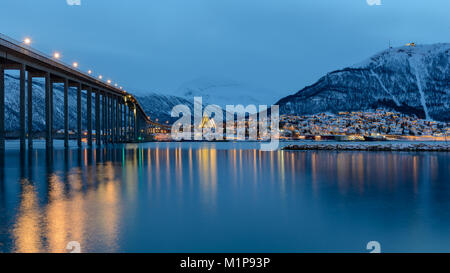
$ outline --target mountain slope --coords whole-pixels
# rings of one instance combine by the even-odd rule
[[[418,117],[443,121],[450,121],[450,44],[421,45],[414,47],[403,47],[386,50],[357,65],[328,73],[314,84],[305,88],[294,94],[281,99],[277,103],[280,107],[280,112],[284,114],[312,114],[322,112],[330,112],[368,110],[379,108],[398,111],[407,114],[412,114]]]
[[[179,104],[187,105],[191,110],[191,114],[193,114],[193,103],[181,97],[174,96],[170,95],[165,95],[156,93],[152,93],[144,96],[138,96],[137,98],[147,115],[149,115],[151,119],[163,123],[167,122],[168,120],[170,124],[179,118],[178,117],[172,118],[171,113],[173,107]]]

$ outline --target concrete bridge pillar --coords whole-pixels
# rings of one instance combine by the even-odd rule
[[[48,148],[52,146],[52,137],[51,112],[51,105],[50,107],[51,100],[51,96],[52,88],[51,84],[50,73],[47,72],[45,76],[45,110],[46,130],[46,147]]]
[[[126,142],[126,128],[127,124],[126,119],[126,104],[127,103],[123,102],[122,107],[122,141],[125,142]]]
[[[130,106],[128,106],[128,113],[127,117],[128,121],[128,141],[131,141],[132,139],[132,118],[131,120],[132,113],[131,115],[132,110]]]
[[[113,143],[117,142],[115,141],[116,133],[116,125],[115,127],[116,121],[116,109],[115,96],[111,96],[111,142]]]
[[[136,107],[134,111],[133,110],[134,118],[134,140],[137,141],[139,137],[138,119],[138,115],[136,109]]]
[[[92,139],[92,89],[93,88],[89,87],[87,89],[87,138],[88,146],[91,147],[92,147],[93,142]]]
[[[0,64],[0,150],[4,150],[5,148],[5,94],[4,75],[4,68],[5,68],[3,64]]]
[[[50,113],[50,143],[52,148],[53,146],[53,130],[54,126],[53,125],[54,121],[53,116],[54,118],[54,108],[53,104],[54,98],[53,100],[54,94],[54,86],[51,78],[51,74],[49,74],[50,76],[50,107],[49,105]]]
[[[121,98],[119,97],[117,97],[117,141],[118,143],[121,142]]]
[[[82,121],[81,114],[82,110],[81,103],[81,95],[82,89],[80,82],[78,85],[77,83],[77,143],[78,147],[81,147],[82,145],[81,139],[82,137]]]
[[[109,143],[109,115],[108,117],[109,109],[109,95],[105,93],[105,143]]]
[[[107,99],[107,135],[108,143],[111,143],[111,112],[112,108],[111,105],[111,96],[112,95],[108,94]]]
[[[96,144],[97,146],[101,145],[100,130],[100,92],[101,91],[97,90],[95,92],[95,121],[96,139]]]
[[[102,131],[101,135],[102,141],[102,143],[106,144],[106,92],[103,92],[102,97]]]
[[[116,119],[116,110],[115,97],[113,94],[111,97],[111,142],[113,143],[117,142],[115,140],[116,134],[115,129],[116,129],[115,125]]]
[[[31,72],[28,72],[27,79],[27,101],[28,121],[28,148],[31,149],[33,148],[33,127],[32,123],[33,117],[32,108],[32,80],[33,76]]]
[[[64,145],[66,148],[69,147],[69,120],[68,101],[68,91],[69,85],[67,77],[65,80],[64,78]]]
[[[120,98],[119,103],[119,141],[122,142],[123,142],[123,104]]]
[[[26,133],[25,126],[25,84],[26,80],[25,76],[26,72],[26,68],[24,64],[20,64],[20,89],[19,102],[20,100],[19,106],[20,110],[19,108],[20,115],[19,113],[20,135],[20,148],[23,149],[25,148]]]
[[[116,142],[119,142],[120,140],[120,98],[116,96]]]

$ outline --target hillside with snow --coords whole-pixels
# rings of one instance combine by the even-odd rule
[[[188,106],[191,110],[192,115],[193,113],[193,100],[189,101],[181,97],[171,95],[167,95],[156,93],[151,93],[146,95],[136,96],[139,102],[148,116],[153,120],[165,124],[168,120],[170,124],[179,118],[177,117],[171,117],[171,112],[174,106],[179,105],[179,104]]]
[[[15,131],[19,130],[19,106],[20,88],[19,77],[14,75],[5,74],[5,131]],[[33,128],[33,132],[41,132],[45,130],[45,88],[43,79],[33,79],[33,115],[32,120]],[[64,117],[63,113],[64,99],[64,90],[62,84],[54,84],[53,108],[54,114],[54,129],[58,130],[64,128]],[[76,89],[69,88],[69,127],[72,131],[76,129],[77,116]],[[86,93],[82,93],[82,118],[83,128],[87,127],[86,117],[87,101]],[[94,110],[92,116],[95,121],[95,112]],[[27,119],[27,111],[25,111],[26,117]],[[94,106],[94,100],[92,102]]]
[[[440,121],[450,121],[450,43],[441,43],[443,44],[408,46],[389,49],[379,53],[359,64],[329,73],[320,79],[316,83],[278,101],[281,113],[286,114],[313,114],[323,112],[370,110],[379,108],[387,110],[392,110],[422,118]]]

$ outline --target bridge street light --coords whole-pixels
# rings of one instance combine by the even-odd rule
[[[23,40],[24,44],[29,45],[31,44],[31,38],[27,37]]]

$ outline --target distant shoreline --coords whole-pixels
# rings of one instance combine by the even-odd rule
[[[389,143],[385,144],[374,144],[362,143],[354,144],[350,143],[340,144],[310,144],[290,145],[283,147],[282,150],[291,151],[299,150],[300,151],[314,150],[341,151],[394,151],[417,152],[450,152],[450,144],[418,143],[411,144],[405,143],[393,144]]]

